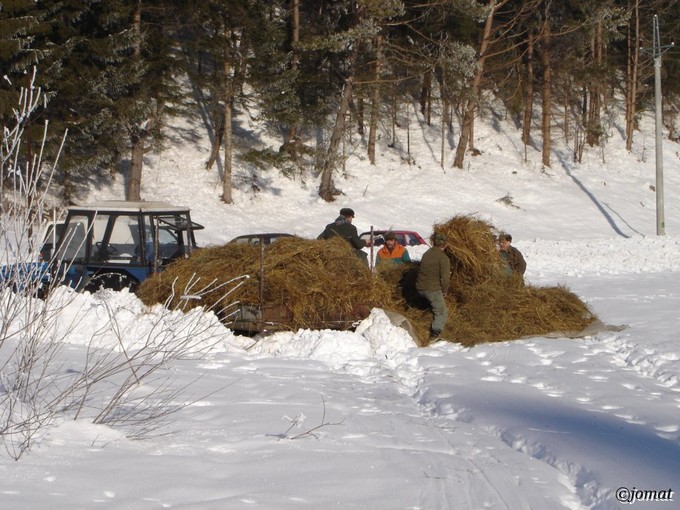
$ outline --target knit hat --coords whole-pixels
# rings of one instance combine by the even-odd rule
[[[352,217],[352,219],[355,215],[353,209],[349,208],[342,208],[339,213],[341,216],[348,217]]]
[[[387,231],[383,236],[384,239],[387,240],[396,240],[396,236],[394,232],[390,231]]]
[[[443,246],[446,242],[446,238],[443,234],[439,233],[433,236],[433,242],[435,246]]]

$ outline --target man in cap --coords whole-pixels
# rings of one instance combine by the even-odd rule
[[[369,244],[359,237],[357,229],[352,223],[355,213],[351,208],[341,208],[339,215],[334,222],[327,225],[322,233],[316,239],[329,239],[333,237],[338,236],[348,241],[353,248],[358,257],[368,266],[368,257],[366,253],[361,250]]]
[[[410,262],[410,256],[406,248],[397,242],[394,232],[388,231],[383,237],[386,244],[377,252],[376,266],[386,262],[394,264],[401,264]]]
[[[430,331],[430,339],[435,340],[440,336],[445,326],[448,312],[445,297],[449,287],[451,271],[449,258],[444,252],[446,245],[446,237],[441,234],[435,234],[432,239],[433,246],[424,253],[421,260],[416,280],[416,289],[421,296],[428,300],[432,308],[433,316]]]

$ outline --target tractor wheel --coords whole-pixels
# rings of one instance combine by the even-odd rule
[[[139,281],[135,278],[127,274],[113,272],[111,273],[100,273],[93,275],[83,288],[83,290],[93,293],[103,288],[119,291],[127,287],[130,291],[134,291],[139,284]]]

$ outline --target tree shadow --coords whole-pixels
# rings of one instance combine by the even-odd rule
[[[616,234],[625,238],[630,238],[630,236],[624,233],[619,227],[614,219],[605,208],[603,204],[597,199],[577,177],[573,175],[567,162],[558,152],[557,156],[560,163],[565,172],[592,202],[600,212],[609,224]],[[619,214],[612,210],[616,214],[621,218]]]
[[[488,429],[508,446],[558,469],[570,478],[584,504],[591,508],[610,508],[615,496],[614,491],[617,487],[633,487],[662,490],[672,488],[680,471],[680,442],[660,436],[652,426],[615,416],[596,408],[590,410],[564,399],[528,395],[523,384],[515,389],[508,384],[502,392],[495,388],[492,382],[491,391],[486,391],[484,386],[476,386],[476,391],[437,400],[437,406],[447,410],[452,407],[467,410],[456,418]]]

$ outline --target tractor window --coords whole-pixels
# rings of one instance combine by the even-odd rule
[[[83,262],[86,256],[86,238],[88,217],[76,215],[71,217],[65,226],[60,239],[60,246],[57,254],[57,258],[63,260],[71,262]]]
[[[52,259],[53,251],[57,243],[61,236],[65,226],[64,222],[58,222],[56,223],[50,223],[47,228],[43,239],[43,243],[40,250],[40,261],[49,261]]]
[[[93,257],[97,260],[118,264],[131,264],[141,252],[139,229],[139,215],[115,215],[109,216],[101,215],[94,218],[93,227],[93,236],[94,250]]]
[[[154,260],[155,249],[157,246],[159,263],[163,264],[171,259],[176,258],[184,254],[184,241],[181,230],[177,227],[178,223],[173,216],[148,216],[146,219],[146,256],[147,262],[152,263]],[[153,237],[157,231],[158,238],[156,241]]]

